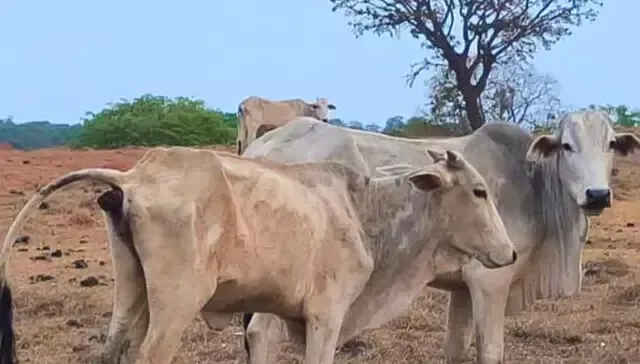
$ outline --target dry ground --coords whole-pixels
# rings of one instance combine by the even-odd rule
[[[104,187],[86,184],[73,186],[56,194],[31,218],[23,232],[24,236],[12,252],[8,275],[13,282],[16,310],[17,350],[22,363],[83,363],[98,350],[105,335],[110,315],[112,295],[111,265],[103,224],[95,200]],[[613,208],[594,220],[585,256],[586,279],[582,293],[576,297],[559,301],[543,300],[527,311],[507,320],[506,353],[509,363],[584,363],[640,363],[640,226],[640,164],[637,160],[616,161],[620,172],[614,183],[618,198]],[[442,363],[442,346],[446,297],[442,292],[427,290],[406,315],[377,330],[363,334],[340,351],[338,363]],[[0,150],[0,237],[4,236],[9,225],[26,200],[38,186],[61,174],[75,169],[93,166],[108,166],[126,170],[143,152],[143,148],[111,151],[73,151],[50,149],[31,152]],[[232,326],[220,332],[210,332],[198,318],[183,336],[183,345],[174,363],[244,363],[244,357],[239,332],[239,318]],[[284,353],[280,357],[282,363],[301,363],[299,356]]]

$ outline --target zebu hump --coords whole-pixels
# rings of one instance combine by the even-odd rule
[[[247,157],[264,157],[286,163],[288,162],[321,161],[341,147],[349,136],[343,133],[337,128],[326,128],[327,124],[310,117],[298,117],[252,143],[247,149],[243,155]]]

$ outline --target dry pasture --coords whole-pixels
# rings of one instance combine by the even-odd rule
[[[95,199],[106,187],[87,183],[74,185],[52,196],[28,222],[10,257],[9,274],[14,290],[18,356],[22,363],[48,364],[84,363],[97,352],[105,338],[112,302],[112,269],[103,223]],[[614,179],[616,199],[614,207],[592,221],[589,242],[584,256],[585,276],[583,291],[579,296],[562,300],[543,300],[527,311],[508,319],[506,334],[506,358],[509,363],[580,364],[606,363],[619,364],[640,362],[640,157],[615,160],[620,172]],[[443,363],[442,350],[446,294],[428,288],[406,315],[377,330],[368,332],[353,340],[340,350],[337,363]],[[50,149],[26,152],[0,149],[0,237],[4,235],[15,215],[37,187],[64,173],[80,168],[102,166],[126,169],[145,151],[141,147],[109,151]],[[237,317],[232,326],[220,332],[209,331],[198,317],[183,336],[183,345],[174,363],[245,363],[240,335],[240,321]],[[286,348],[279,356],[279,363],[301,363],[301,358]]]

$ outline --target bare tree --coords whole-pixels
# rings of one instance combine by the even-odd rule
[[[558,94],[559,88],[558,82],[548,74],[539,73],[532,65],[526,62],[521,62],[495,67],[490,76],[485,90],[481,97],[480,107],[487,121],[506,121],[525,125],[529,127],[547,123],[561,113],[562,107]],[[463,96],[457,88],[454,72],[445,67],[438,67],[436,73],[427,81],[430,92],[428,96],[428,111],[429,119],[436,123],[458,123],[463,133],[472,131],[467,119]]]
[[[387,34],[394,36],[408,30],[413,37],[420,40],[422,45],[430,54],[414,66],[408,76],[408,83],[411,87],[417,76],[423,71],[434,65],[445,65],[454,72],[457,87],[461,92],[469,122],[473,129],[480,127],[484,122],[480,98],[486,87],[492,68],[497,64],[530,59],[540,46],[547,49],[564,37],[571,34],[571,29],[586,20],[594,20],[598,13],[596,9],[602,6],[602,1],[597,0],[376,0],[331,0],[333,11],[342,10],[350,19],[349,23],[358,37],[370,31],[378,35]],[[479,77],[474,81],[473,74],[479,70]],[[469,62],[470,54],[477,56]]]

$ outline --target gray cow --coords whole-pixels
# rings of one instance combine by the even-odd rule
[[[530,306],[537,298],[566,297],[579,293],[581,286],[581,255],[589,227],[588,215],[598,215],[612,203],[612,192],[609,183],[614,152],[625,156],[640,147],[640,140],[631,133],[615,133],[608,114],[598,111],[586,111],[566,114],[560,119],[555,133],[534,138],[517,126],[503,123],[486,124],[471,135],[445,139],[405,139],[311,122],[305,118],[300,118],[266,135],[247,149],[244,156],[264,157],[282,162],[331,160],[342,161],[365,173],[376,175],[376,167],[395,163],[424,164],[429,158],[425,148],[460,150],[485,178],[520,257],[515,265],[490,271],[476,261],[467,264],[455,274],[438,277],[430,286],[451,292],[449,303],[444,352],[447,364],[459,363],[466,359],[474,329],[478,364],[503,364],[505,315],[515,314]],[[256,313],[252,319],[246,314],[247,342],[253,364],[266,362],[267,340],[277,340],[277,316]]]

